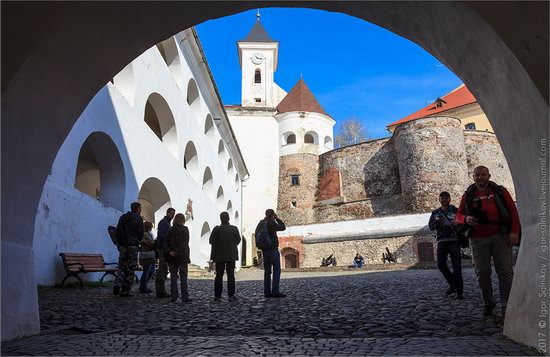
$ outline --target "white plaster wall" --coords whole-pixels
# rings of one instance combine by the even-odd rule
[[[243,182],[242,187],[243,198],[242,233],[248,241],[247,251],[251,251],[252,245],[251,240],[257,224],[265,215],[265,210],[269,208],[276,209],[277,205],[279,163],[278,140],[278,124],[272,116],[242,116],[230,111],[228,115],[249,171],[250,177]]]
[[[279,143],[281,156],[298,153],[310,153],[319,155],[333,149],[333,128],[335,121],[327,116],[319,113],[309,112],[289,112],[276,115],[276,119],[279,124]],[[311,131],[317,133],[318,137],[318,144],[304,144],[304,135]],[[285,133],[291,132],[296,135],[296,144],[285,144]],[[330,144],[325,145],[324,140],[326,136],[330,137]]]
[[[404,233],[409,233],[415,231],[426,230],[429,221],[430,213],[390,216],[367,219],[336,222],[287,227],[287,229],[279,234],[280,237],[289,236],[304,236],[304,243],[319,243],[325,241],[330,241],[351,240],[363,238],[380,237],[390,237]]]
[[[220,208],[226,209],[229,199],[232,204],[232,223],[240,227],[240,219],[233,219],[241,206],[240,182],[235,182],[236,168],[227,169],[230,155],[224,144],[224,151],[218,155],[218,142],[229,139],[221,137],[216,126],[208,135],[204,135],[205,117],[212,112],[205,103],[204,93],[200,92],[199,103],[189,106],[186,100],[187,83],[192,77],[192,70],[179,47],[180,66],[177,70],[178,76],[174,76],[174,68],[169,69],[156,47],[152,47],[132,62],[131,67],[126,67],[124,75],[115,77],[114,85],[109,83],[96,95],[79,118],[58,153],[43,191],[36,220],[34,241],[36,278],[38,283],[47,285],[59,282],[64,275],[59,252],[102,253],[107,261],[117,261],[117,252],[106,231],[108,225],[115,225],[123,211],[108,206],[76,189],[74,185],[76,167],[81,146],[92,132],[100,131],[107,134],[117,147],[123,163],[125,174],[124,201],[121,206],[128,210],[131,202],[136,201],[141,187],[148,178],[156,177],[164,184],[170,197],[171,205],[179,212],[185,212],[189,198],[193,201],[194,218],[187,222],[191,235],[190,246],[192,263],[205,267],[209,258],[209,250],[199,249],[209,237],[200,237],[202,225],[206,222],[212,228],[219,223],[220,206],[215,196],[211,196],[202,190],[202,175],[207,166],[212,171],[214,192],[221,186],[224,192],[224,201]],[[177,150],[172,151],[158,139],[144,121],[145,102],[152,93],[159,93],[168,104],[174,118],[177,136]],[[183,167],[184,148],[191,139],[198,152],[198,182]],[[100,274],[87,274],[86,279],[97,280]],[[210,79],[194,78],[198,82]]]

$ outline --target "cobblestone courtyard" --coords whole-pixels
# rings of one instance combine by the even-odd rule
[[[283,273],[281,289],[288,297],[280,299],[263,298],[262,271],[254,270],[242,271],[237,274],[237,302],[228,302],[226,295],[220,303],[213,302],[213,279],[189,280],[192,303],[171,302],[167,299],[158,299],[152,294],[136,294],[129,299],[112,296],[112,285],[79,289],[42,288],[39,292],[39,300],[42,331],[40,335],[2,343],[2,355],[291,355],[536,355],[535,351],[505,338],[502,334],[502,320],[496,308],[497,316],[485,317],[481,315],[480,295],[471,267],[464,270],[465,300],[458,301],[443,294],[446,286],[437,270],[415,270],[384,272],[298,273]]]

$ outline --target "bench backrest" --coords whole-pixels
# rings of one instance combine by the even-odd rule
[[[101,269],[105,268],[105,263],[102,254],[82,253],[59,253],[62,259],[66,270],[74,272],[81,270],[82,266],[87,270]],[[79,263],[81,264],[74,264]]]

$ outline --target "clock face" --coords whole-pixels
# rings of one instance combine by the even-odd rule
[[[253,54],[251,58],[252,62],[257,65],[262,63],[264,59],[264,57],[261,53],[257,52]]]

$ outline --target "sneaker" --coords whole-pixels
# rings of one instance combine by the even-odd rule
[[[464,297],[462,292],[457,292],[456,295],[456,299],[459,300],[463,300],[464,298]]]
[[[452,286],[449,286],[449,287],[445,292],[446,295],[450,295],[456,292],[456,288]]]
[[[187,303],[192,301],[192,299],[190,298],[183,298],[180,300],[184,303]]]
[[[238,299],[234,296],[229,296],[228,300],[231,301],[235,301]]]
[[[286,297],[286,295],[282,293],[276,293],[271,295],[273,296],[271,297],[277,298],[281,298]]]
[[[484,305],[483,312],[483,316],[489,316],[493,314],[493,310],[495,306],[496,305]]]
[[[221,300],[221,297],[215,297],[214,300],[214,302],[218,303],[216,302],[221,302],[222,298]]]
[[[271,294],[265,294],[263,295],[267,298],[270,298],[274,296]]]
[[[150,289],[141,290],[140,288],[139,292],[142,293],[151,293],[154,292]]]
[[[158,298],[169,298],[170,296],[171,295],[165,292],[161,292],[163,293],[157,293],[156,296]]]
[[[121,287],[119,285],[115,285],[113,289],[113,294],[116,295],[120,295],[120,293]]]

